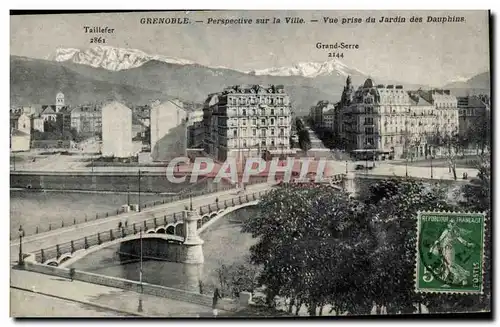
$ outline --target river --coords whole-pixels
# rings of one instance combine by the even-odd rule
[[[181,289],[191,290],[198,289],[198,277],[200,277],[207,289],[212,289],[218,282],[216,270],[223,264],[228,265],[235,263],[243,262],[245,255],[249,254],[249,247],[257,242],[250,234],[241,232],[241,222],[255,215],[258,210],[254,207],[245,207],[229,213],[217,221],[204,231],[200,236],[204,240],[203,249],[205,261],[203,265],[182,264],[173,262],[148,260],[143,262],[143,281],[148,283]],[[115,245],[88,255],[72,265],[75,269],[115,277],[138,281],[139,279],[140,262],[133,260],[121,263],[116,253],[120,245]]]

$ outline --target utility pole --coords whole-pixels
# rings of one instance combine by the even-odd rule
[[[138,211],[141,212],[141,196],[140,198],[141,192],[141,171],[139,168],[138,173]]]
[[[432,180],[433,178],[433,160],[432,162],[433,158],[432,147],[429,149],[431,150],[430,161],[431,177]]]
[[[143,292],[143,247],[142,232],[142,228],[140,228],[140,267],[139,274],[140,290],[138,308],[138,312],[142,312],[143,310],[142,296]]]
[[[18,231],[19,231],[19,266],[23,266],[24,262],[24,258],[22,248],[22,239],[24,235],[24,231],[22,227],[23,226],[20,226]]]

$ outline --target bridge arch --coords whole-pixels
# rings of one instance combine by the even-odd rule
[[[178,236],[184,236],[184,223],[179,223],[175,225],[175,235]]]
[[[86,256],[98,251],[116,244],[129,241],[136,240],[140,238],[140,234],[133,234],[122,238],[118,238],[112,241],[102,243],[102,244],[94,246],[74,252],[73,254],[67,253],[62,254],[59,259],[53,258],[47,260],[44,264],[55,266],[67,267],[72,264]],[[184,237],[182,236],[154,233],[148,233],[142,235],[142,239],[152,238],[163,239],[167,241],[184,242]]]
[[[173,235],[175,234],[175,226],[171,224],[169,225],[167,225],[166,230],[166,234]]]
[[[226,215],[232,212],[245,207],[254,206],[258,204],[259,200],[255,200],[249,202],[234,206],[221,210],[213,215],[204,215],[202,218],[202,224],[203,224],[198,230],[198,234],[202,233],[202,232],[216,221]]]

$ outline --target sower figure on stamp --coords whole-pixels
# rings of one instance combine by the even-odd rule
[[[459,227],[452,220],[448,225],[439,238],[430,249],[430,252],[437,256],[441,257],[440,275],[443,280],[455,284],[461,284],[466,285],[470,272],[465,269],[456,262],[455,255],[455,250],[454,243],[459,242],[469,248],[473,247],[474,243],[469,242],[461,237],[471,232],[467,230]]]

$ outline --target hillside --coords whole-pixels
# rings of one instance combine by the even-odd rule
[[[339,78],[326,84],[319,80],[302,77],[260,76],[251,75],[227,69],[217,69],[196,65],[178,65],[152,60],[138,67],[120,71],[113,71],[67,62],[57,62],[11,56],[11,91],[10,98],[13,105],[45,103],[52,103],[55,95],[58,91],[62,91],[66,96],[68,103],[82,103],[90,101],[103,101],[113,99],[135,103],[146,103],[153,99],[159,98],[172,97],[194,102],[203,102],[209,93],[218,92],[227,86],[239,84],[284,84],[291,97],[293,107],[295,112],[307,112],[311,106],[320,100],[338,100],[344,83],[343,78]]]
[[[456,96],[463,96],[472,95],[485,94],[490,95],[490,72],[484,72],[473,77],[465,81],[461,81],[453,82],[448,84],[443,87],[445,89],[449,89]]]
[[[82,75],[55,62],[11,56],[10,61],[10,100],[12,105],[45,104],[50,104],[54,102],[55,94],[60,91],[64,93],[70,104],[112,100],[131,103],[142,103],[146,102],[150,99],[162,96],[162,92],[158,91],[125,84],[116,84],[110,81],[98,80]]]

